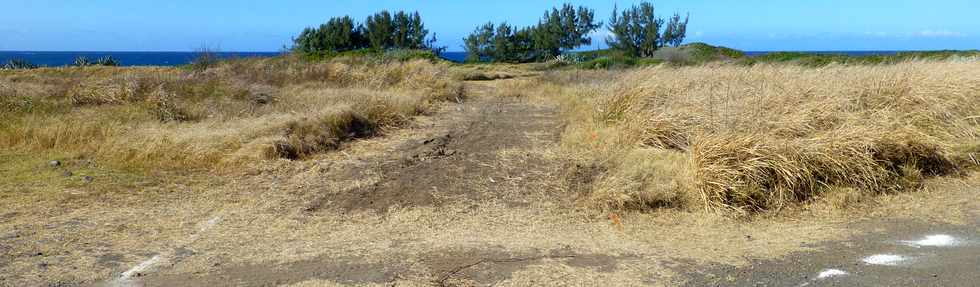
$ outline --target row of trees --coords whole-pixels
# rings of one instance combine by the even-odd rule
[[[436,39],[434,33],[430,38],[426,39],[429,33],[424,24],[418,12],[410,13],[399,11],[393,14],[387,11],[382,11],[368,17],[363,24],[356,23],[350,16],[336,17],[332,18],[318,27],[310,27],[303,30],[299,36],[294,39],[294,50],[309,54],[317,54],[365,49],[385,50],[392,49],[433,49]]]
[[[565,4],[560,8],[553,8],[545,13],[537,25],[521,28],[504,23],[497,25],[491,22],[478,27],[474,32],[464,39],[465,48],[468,54],[467,61],[478,61],[486,59],[502,62],[522,62],[546,59],[559,55],[564,51],[570,50],[583,45],[591,45],[591,39],[589,34],[601,27],[601,23],[595,22],[593,10],[583,6],[577,8],[570,4]]]
[[[497,25],[491,22],[477,27],[464,41],[468,61],[525,62],[548,59],[583,45],[590,45],[592,41],[590,34],[602,26],[602,22],[595,22],[593,10],[583,6],[577,7],[565,3],[561,8],[555,8],[546,12],[537,25],[526,27],[517,27],[504,23]],[[649,57],[660,48],[667,46],[678,46],[683,43],[689,18],[675,14],[667,20],[656,17],[654,6],[647,1],[620,12],[617,7],[609,21],[608,27],[612,35],[605,39],[610,48],[629,56],[640,57]]]

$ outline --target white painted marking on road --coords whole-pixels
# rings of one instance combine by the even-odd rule
[[[924,238],[920,240],[912,241],[903,241],[901,242],[911,246],[918,247],[946,247],[955,246],[959,244],[960,240],[952,236],[943,234],[938,234],[936,235],[929,235]]]
[[[893,266],[897,265],[902,262],[908,260],[909,258],[904,256],[891,254],[879,254],[866,257],[862,260],[867,264],[876,265],[882,265]]]
[[[142,262],[121,274],[119,278],[110,282],[110,286],[128,287],[129,286],[141,286],[132,280],[133,277],[154,267],[166,258],[164,254],[158,254],[147,260]],[[203,223],[197,232],[188,237],[183,243],[178,244],[179,247],[186,246],[196,241],[200,238],[201,234],[212,228],[222,221],[220,216],[217,216]]]
[[[127,280],[140,273],[149,269],[158,263],[159,263],[162,258],[160,255],[154,255],[154,257],[142,262],[138,265],[134,266],[119,276],[119,280]]]
[[[845,271],[837,269],[828,269],[819,273],[817,277],[819,279],[824,279],[833,277],[840,276],[848,275],[849,273]]]

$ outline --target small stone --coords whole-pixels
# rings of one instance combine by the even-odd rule
[[[267,104],[271,101],[272,97],[269,95],[265,93],[258,93],[254,95],[253,94],[253,99],[254,103],[261,105]]]
[[[61,162],[57,160],[53,160],[49,162],[49,165],[53,167],[57,167],[61,165]]]
[[[83,176],[83,178],[82,178],[85,183],[91,183],[94,179],[93,177],[89,176]]]
[[[74,174],[70,171],[67,171],[67,170],[63,172],[63,176],[68,177],[74,176],[72,175]]]

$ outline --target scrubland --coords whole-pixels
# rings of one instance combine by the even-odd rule
[[[746,66],[711,64],[683,67],[659,66],[627,71],[568,71],[546,74],[540,81],[538,93],[559,95],[569,126],[563,136],[563,145],[578,157],[579,169],[590,175],[584,204],[601,208],[650,210],[660,208],[707,209],[737,216],[818,202],[843,207],[876,195],[916,190],[926,178],[941,176],[955,177],[976,169],[980,142],[980,65],[973,59],[943,61],[909,61],[888,65],[833,65],[817,68],[794,65],[765,64]]]
[[[916,60],[877,65],[828,65],[820,67],[783,63],[745,65],[727,62],[680,65],[667,63],[626,70],[589,70],[553,63],[526,65],[457,65],[430,59],[415,60],[342,57],[319,61],[281,57],[237,60],[177,68],[74,67],[0,71],[0,220],[0,285],[133,283],[190,285],[359,284],[402,284],[426,286],[516,285],[679,285],[711,264],[743,266],[756,259],[779,258],[815,248],[813,244],[863,235],[867,230],[850,227],[861,218],[899,218],[938,223],[974,223],[980,146],[980,64],[976,59]]]
[[[280,158],[297,159],[336,148],[348,139],[372,136],[405,123],[411,117],[428,112],[434,102],[462,100],[462,86],[448,74],[448,65],[425,60],[403,61],[379,61],[366,58],[340,58],[325,62],[311,63],[291,57],[246,59],[217,63],[210,67],[156,68],[77,67],[0,71],[0,149],[4,152],[63,158],[88,158],[118,167],[139,170],[159,170],[232,169],[258,160]]]

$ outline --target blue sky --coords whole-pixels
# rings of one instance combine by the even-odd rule
[[[350,15],[359,20],[380,9],[420,11],[427,25],[451,51],[461,50],[461,39],[477,25],[490,21],[526,25],[535,23],[545,9],[563,3],[558,1],[514,0],[482,1],[434,0],[427,1],[313,0],[252,1],[248,0],[177,0],[161,1],[139,0],[3,0],[0,4],[0,50],[79,51],[189,51],[205,45],[225,51],[278,51],[304,27],[318,24],[333,16]],[[926,1],[896,0],[835,0],[813,1],[775,0],[671,0],[653,2],[661,15],[677,12],[692,14],[688,40],[724,45],[744,50],[886,50],[945,49],[980,49],[980,0],[934,0]],[[569,1],[594,8],[598,19],[606,21],[614,5],[629,6],[639,1]],[[599,31],[594,46],[599,46],[605,32]]]

